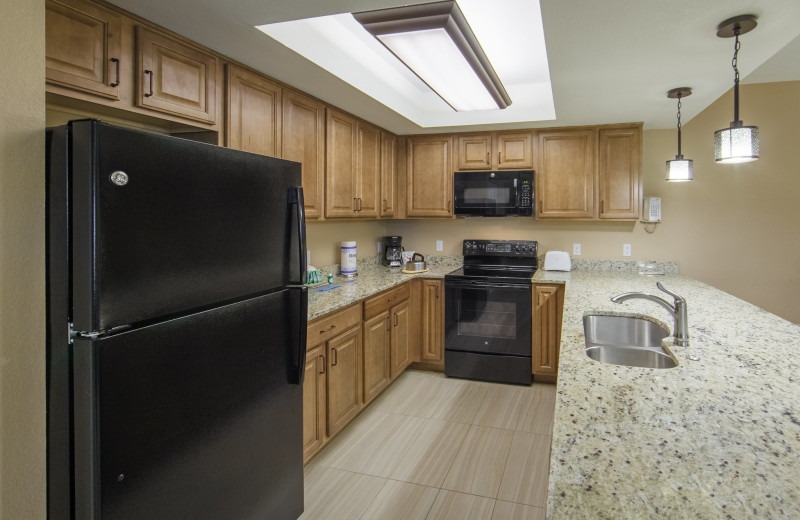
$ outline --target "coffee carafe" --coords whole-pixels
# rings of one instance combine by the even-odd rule
[[[383,239],[383,254],[381,258],[382,265],[392,267],[401,267],[403,264],[401,256],[402,246],[402,236],[385,236]]]

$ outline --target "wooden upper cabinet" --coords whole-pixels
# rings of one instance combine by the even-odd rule
[[[355,217],[357,212],[357,198],[354,192],[356,169],[356,130],[357,122],[355,118],[328,107],[327,114],[325,193],[326,191],[325,217]]]
[[[231,148],[274,157],[278,157],[281,150],[281,140],[282,88],[262,76],[232,65],[227,65],[227,146]]]
[[[397,175],[397,139],[395,135],[385,132],[381,132],[381,166],[380,183],[381,191],[379,216],[384,217],[391,217],[395,215]]]
[[[381,192],[380,186],[381,172],[381,133],[379,128],[375,126],[362,121],[357,121],[356,132],[356,162],[355,195],[358,200],[358,217],[374,218],[378,216],[381,204],[380,200]]]
[[[538,218],[592,218],[594,213],[595,148],[596,132],[594,128],[587,129],[546,132],[539,133],[539,158],[537,171],[535,176],[536,192],[536,214]]]
[[[526,169],[533,169],[533,143],[532,132],[528,132],[472,134],[457,135],[458,149],[458,157],[457,166],[458,170]]]
[[[466,135],[460,135],[457,137],[458,147],[458,162],[457,166],[459,170],[487,170],[492,168],[492,135],[488,133],[475,135],[470,134]]]
[[[640,172],[641,158],[641,126],[635,127],[599,129],[599,154],[598,177],[599,219],[639,219],[641,209],[641,193],[642,185]]]
[[[533,136],[532,132],[517,132],[513,133],[497,133],[494,137],[494,151],[496,154],[496,169],[531,169],[534,167],[533,156]]]
[[[121,19],[120,15],[95,3],[79,0],[47,0],[45,5],[46,17],[46,80],[48,84],[62,86],[115,100],[119,99],[119,86],[121,79]]]
[[[302,184],[304,192],[304,205],[307,218],[316,219],[323,217],[325,170],[325,105],[290,89],[283,89],[283,114],[281,144],[282,148],[281,157],[302,163]]]
[[[452,217],[452,196],[453,192],[452,179],[452,138],[448,135],[435,135],[433,136],[416,136],[407,138],[406,155],[406,177],[407,189],[406,200],[408,217]]]
[[[151,30],[143,26],[136,27],[137,54],[137,74],[139,87],[136,99],[137,105],[143,107],[213,125],[217,120],[216,79],[217,81],[218,57],[171,37]]]

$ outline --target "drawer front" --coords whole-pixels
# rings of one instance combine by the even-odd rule
[[[359,325],[361,321],[361,313],[360,304],[355,304],[344,309],[314,321],[308,325],[307,350],[330,339],[344,332],[355,325]]]
[[[409,298],[409,283],[403,283],[403,284],[388,290],[364,301],[364,319],[368,319]]]

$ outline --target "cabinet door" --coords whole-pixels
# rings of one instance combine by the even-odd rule
[[[325,217],[355,217],[357,210],[357,198],[355,194],[356,156],[356,119],[328,107],[327,114],[326,157],[326,174],[325,178],[326,192]]]
[[[392,217],[395,213],[395,197],[397,178],[397,139],[395,135],[384,132],[381,132],[381,179],[380,186],[381,190],[380,209],[380,217]]]
[[[328,359],[327,418],[327,432],[329,436],[333,436],[358,414],[362,402],[361,383],[361,327],[357,326],[327,342]]]
[[[492,160],[491,156],[492,144],[492,138],[491,134],[482,134],[478,135],[459,135],[457,139],[458,143],[458,155],[457,168],[460,170],[488,170],[492,168]]]
[[[382,392],[389,384],[391,379],[390,368],[390,340],[392,325],[390,311],[386,311],[363,322],[363,360],[364,374],[363,378],[364,388],[364,403],[368,403]]]
[[[137,26],[137,68],[140,87],[137,96],[137,105],[159,111],[214,125],[217,119],[216,94],[216,86],[218,58],[199,49],[162,34],[150,30],[141,26]]]
[[[327,363],[325,356],[325,348],[323,344],[307,352],[303,392],[303,454],[304,462],[308,461],[323,445],[325,438],[326,382]]]
[[[407,217],[452,217],[452,139],[448,136],[418,136],[408,138],[406,167],[407,171]]]
[[[497,155],[496,160],[497,169],[533,169],[533,147],[532,145],[533,137],[531,132],[520,132],[518,133],[502,133],[495,136],[495,143],[494,150]]]
[[[540,157],[537,174],[535,178],[537,203],[536,208],[537,218],[592,218],[594,214],[594,165],[595,129],[581,130],[539,133],[539,149]]]
[[[278,156],[280,149],[281,132],[282,88],[264,77],[228,64],[227,69],[228,122],[227,129],[228,147],[245,151],[274,157]]]
[[[379,212],[380,202],[381,143],[380,128],[358,120],[356,127],[356,193],[358,209],[356,216],[367,218],[376,218]]]
[[[391,331],[391,378],[392,380],[402,373],[411,363],[410,321],[409,302],[405,301],[392,308],[390,317]]]
[[[598,173],[599,185],[599,218],[604,219],[638,219],[640,215],[641,201],[641,185],[640,168],[641,146],[641,130],[638,126],[629,128],[603,129],[599,130],[599,169]]]
[[[282,152],[282,158],[302,163],[302,184],[304,192],[304,202],[306,217],[310,219],[323,217],[325,154],[325,105],[289,89],[283,91]]]
[[[67,87],[112,99],[119,99],[119,88],[121,69],[120,34],[121,20],[120,15],[97,4],[79,0],[49,0],[45,3],[46,21],[46,83]],[[133,65],[126,62],[126,71]]]
[[[444,297],[443,280],[422,280],[422,349],[421,362],[443,364],[444,360]]]
[[[563,306],[563,296],[564,286],[558,285],[535,285],[533,289],[532,373],[540,379],[554,382],[557,376]]]

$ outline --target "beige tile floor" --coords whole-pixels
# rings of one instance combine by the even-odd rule
[[[305,467],[305,512],[299,520],[544,520],[555,395],[555,385],[535,384],[530,387],[497,384],[447,378],[442,374],[408,370],[314,459]]]

